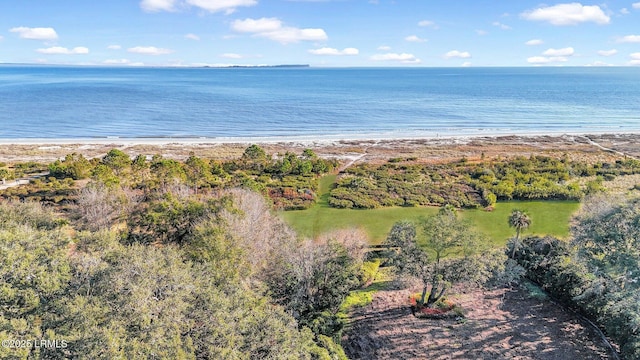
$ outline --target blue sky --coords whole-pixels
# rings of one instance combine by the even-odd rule
[[[21,0],[1,2],[0,8],[0,63],[28,63],[141,66],[192,66],[238,64],[244,65],[307,64],[319,66],[531,66],[640,65],[640,1],[607,1],[595,3],[565,2],[546,3],[524,0],[479,0],[457,1],[425,0],[84,0]]]

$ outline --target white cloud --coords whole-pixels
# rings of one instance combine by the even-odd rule
[[[10,32],[19,34],[19,37],[24,39],[41,40],[54,40],[58,39],[58,35],[54,29],[49,27],[47,28],[37,28],[19,27],[15,27],[9,30]]]
[[[612,64],[603,62],[601,61],[595,61],[595,62],[591,64],[587,64],[584,66],[596,66],[600,67],[607,66],[613,66]]]
[[[403,40],[410,42],[425,42],[429,40],[421,38],[416,35],[411,35],[404,38],[406,39]]]
[[[628,35],[617,39],[616,42],[621,43],[640,43],[640,35]]]
[[[248,7],[253,6],[257,4],[257,0],[186,0],[186,3],[190,5],[195,6],[213,13],[223,11],[228,14],[234,12],[237,7]]]
[[[224,53],[226,54],[222,54],[219,56],[223,58],[234,59],[242,59],[244,56],[240,54],[232,53]]]
[[[37,52],[44,54],[52,54],[57,55],[61,54],[68,55],[87,54],[89,53],[89,49],[85,47],[77,47],[70,49],[63,47],[55,46],[53,47],[37,49]]]
[[[632,6],[634,9],[640,9],[640,2],[635,2],[637,3],[633,3]]]
[[[172,53],[173,51],[169,49],[159,48],[152,46],[136,46],[138,47],[134,47],[127,49],[128,52],[133,53],[147,55],[163,55]]]
[[[0,36],[0,40],[1,42],[4,38],[1,34]]]
[[[109,45],[107,48],[107,49],[112,50],[120,50],[122,47],[119,45]]]
[[[327,35],[323,29],[317,28],[307,28],[303,29],[292,27],[283,26],[282,22],[276,18],[266,18],[254,19],[249,18],[242,20],[235,20],[231,26],[234,31],[245,33],[251,33],[255,36],[260,37],[264,37],[284,44],[302,41],[323,41],[328,39]]]
[[[146,11],[152,12],[163,11],[175,11],[175,6],[176,0],[142,0],[140,4],[141,8]]]
[[[529,57],[527,60],[528,63],[537,65],[554,63],[567,62],[569,57],[573,56],[575,54],[575,50],[571,47],[557,49],[551,48],[546,50],[541,54],[545,56],[539,56]]]
[[[566,47],[568,48],[564,48],[558,49],[550,48],[543,52],[543,55],[553,57],[563,57],[570,56],[574,55],[575,51],[572,47]]]
[[[525,41],[525,45],[532,46],[541,45],[545,42],[543,40],[539,39],[533,39],[526,42]]]
[[[476,34],[480,36],[483,36],[488,34],[488,32],[487,31],[478,29],[479,30],[475,30]]]
[[[465,62],[460,66],[465,67],[471,67],[472,65],[472,63],[470,62]]]
[[[377,48],[377,50],[382,51],[390,51],[391,49],[391,47],[390,46],[382,45]]]
[[[239,7],[247,7],[257,5],[257,0],[142,0],[140,5],[143,10],[150,12],[155,12],[166,11],[170,12],[175,11],[179,8],[191,6],[214,13],[217,12],[224,12],[228,14],[232,13]]]
[[[465,59],[467,58],[471,58],[471,54],[468,52],[463,52],[456,50],[452,50],[443,55],[444,59],[459,58]]]
[[[126,65],[131,64],[131,61],[127,59],[108,59],[104,61],[103,60],[103,64],[110,65]]]
[[[184,36],[186,39],[193,40],[197,41],[200,40],[200,37],[197,35],[190,33]]]
[[[498,27],[503,30],[510,30],[511,28],[511,27],[507,25],[496,21],[497,22],[493,22],[492,25]]]
[[[640,60],[640,52],[635,52],[637,53],[633,53],[628,56],[634,60]]]
[[[542,7],[527,11],[521,14],[524,19],[534,21],[545,21],[557,26],[574,25],[585,22],[594,22],[598,24],[609,24],[610,18],[598,5],[586,6],[580,3],[574,2],[575,3],[560,4],[546,7]]]
[[[533,64],[546,64],[550,63],[565,62],[569,60],[565,57],[560,56],[554,57],[537,56],[533,57],[529,57],[527,60],[528,63]]]
[[[597,52],[599,54],[597,55],[608,57],[608,56],[612,56],[618,53],[619,52],[615,49],[610,49],[612,50],[601,50]]]
[[[418,21],[418,26],[423,27],[427,27],[435,29],[439,29],[439,26],[433,21],[427,20],[423,20],[419,22]]]
[[[416,63],[416,64],[421,62],[421,60],[417,58],[412,54],[405,53],[388,53],[384,54],[377,54],[370,57],[371,60],[376,61],[396,61],[404,63]]]
[[[630,13],[630,11],[626,8],[622,8],[620,11],[621,14],[626,15]]]
[[[324,47],[319,49],[312,49],[307,51],[310,53],[316,55],[330,55],[334,56],[351,55],[357,55],[359,54],[359,50],[355,48],[346,48],[342,50],[340,50],[333,48]]]
[[[232,29],[238,32],[255,33],[260,33],[271,32],[276,31],[282,28],[282,23],[279,19],[275,18],[266,18],[254,19],[248,18],[244,20],[235,20],[232,24]]]

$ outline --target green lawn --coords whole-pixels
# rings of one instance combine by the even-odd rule
[[[513,209],[518,209],[526,211],[530,216],[532,223],[529,229],[523,231],[522,235],[552,235],[561,238],[567,238],[569,234],[569,223],[571,216],[579,209],[579,202],[573,201],[511,201],[507,202],[499,202],[491,213],[483,210],[470,210],[464,211],[463,216],[468,219],[480,230],[491,237],[495,244],[504,244],[507,239],[515,235],[515,229],[508,227],[508,217]]]
[[[415,220],[422,216],[428,216],[436,213],[439,208],[429,207],[397,207],[366,210],[340,209],[328,207],[328,192],[335,179],[335,175],[330,175],[322,178],[320,182],[320,196],[316,205],[306,210],[291,211],[281,212],[282,217],[300,234],[307,237],[315,237],[330,230],[354,227],[364,229],[369,236],[369,241],[373,244],[381,243],[394,223],[401,220]],[[487,234],[495,245],[501,246],[505,244],[507,239],[515,234],[515,230],[508,227],[507,220],[512,209],[517,208],[528,212],[532,220],[532,226],[522,234],[552,235],[563,238],[568,236],[568,225],[570,217],[579,207],[579,202],[563,201],[513,201],[498,203],[493,212],[487,212],[483,210],[462,210],[460,215],[473,223],[481,231]]]

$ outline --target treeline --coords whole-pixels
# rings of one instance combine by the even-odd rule
[[[69,154],[64,159],[55,161],[48,166],[50,178],[35,181],[31,186],[7,189],[3,193],[5,197],[12,199],[30,198],[36,201],[44,201],[56,203],[68,201],[73,187],[69,180],[91,179],[109,187],[123,186],[142,192],[149,192],[159,188],[165,188],[180,184],[188,186],[195,192],[208,192],[237,187],[248,188],[262,193],[271,198],[277,209],[303,209],[314,203],[318,186],[318,176],[334,170],[338,161],[321,159],[310,149],[305,150],[299,155],[288,152],[274,156],[268,156],[257,144],[246,148],[241,158],[229,161],[220,161],[202,158],[192,155],[184,161],[168,159],[156,154],[149,159],[144,155],[139,155],[133,159],[121,150],[113,149],[101,158],[88,159],[80,154]],[[17,164],[13,167],[18,167],[23,165]]]
[[[539,284],[557,300],[595,321],[620,347],[620,352],[624,359],[640,359],[640,225],[640,200],[623,201],[599,196],[587,201],[572,228],[572,241],[566,242],[550,237],[526,237],[515,252],[515,259],[525,270],[528,278]]]
[[[327,235],[313,242],[299,239],[280,219],[272,215],[262,195],[246,190],[228,190],[215,194],[196,193],[184,188],[168,188],[141,195],[121,187],[109,187],[98,183],[87,186],[78,196],[79,200],[67,218],[60,218],[36,203],[2,202],[0,209],[0,338],[14,340],[42,339],[58,343],[58,348],[19,345],[0,348],[0,358],[180,359],[345,359],[344,353],[338,344],[345,321],[339,314],[339,307],[349,292],[363,282],[360,271],[364,259],[365,235],[356,231],[344,231]]]
[[[392,159],[384,165],[364,164],[348,169],[339,177],[336,188],[331,191],[329,201],[331,206],[341,208],[372,208],[390,206],[442,205],[450,204],[456,207],[472,208],[493,206],[497,200],[579,200],[586,194],[601,190],[603,181],[612,179],[616,176],[640,173],[640,161],[632,159],[620,160],[613,163],[599,163],[593,164],[571,161],[566,157],[559,159],[542,156],[533,156],[500,160],[482,161],[472,164],[464,159],[458,162],[443,164],[417,164],[414,159]],[[589,181],[581,187],[576,180],[581,177],[597,176],[594,180]]]

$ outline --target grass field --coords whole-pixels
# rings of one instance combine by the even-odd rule
[[[377,244],[383,241],[394,223],[401,220],[415,220],[421,217],[435,214],[439,208],[431,207],[397,207],[363,210],[330,208],[327,202],[329,189],[335,181],[335,175],[330,175],[322,178],[320,184],[320,195],[317,203],[311,209],[281,212],[281,216],[301,235],[312,238],[331,230],[355,227],[364,229],[367,233],[372,244]],[[494,245],[501,246],[505,244],[508,238],[515,235],[515,230],[508,226],[507,219],[512,209],[516,208],[528,212],[532,220],[532,224],[530,228],[523,232],[523,235],[553,235],[564,239],[569,233],[569,222],[571,215],[579,208],[579,203],[570,201],[512,201],[498,203],[492,212],[481,210],[461,210],[461,216],[467,219],[488,236]]]

